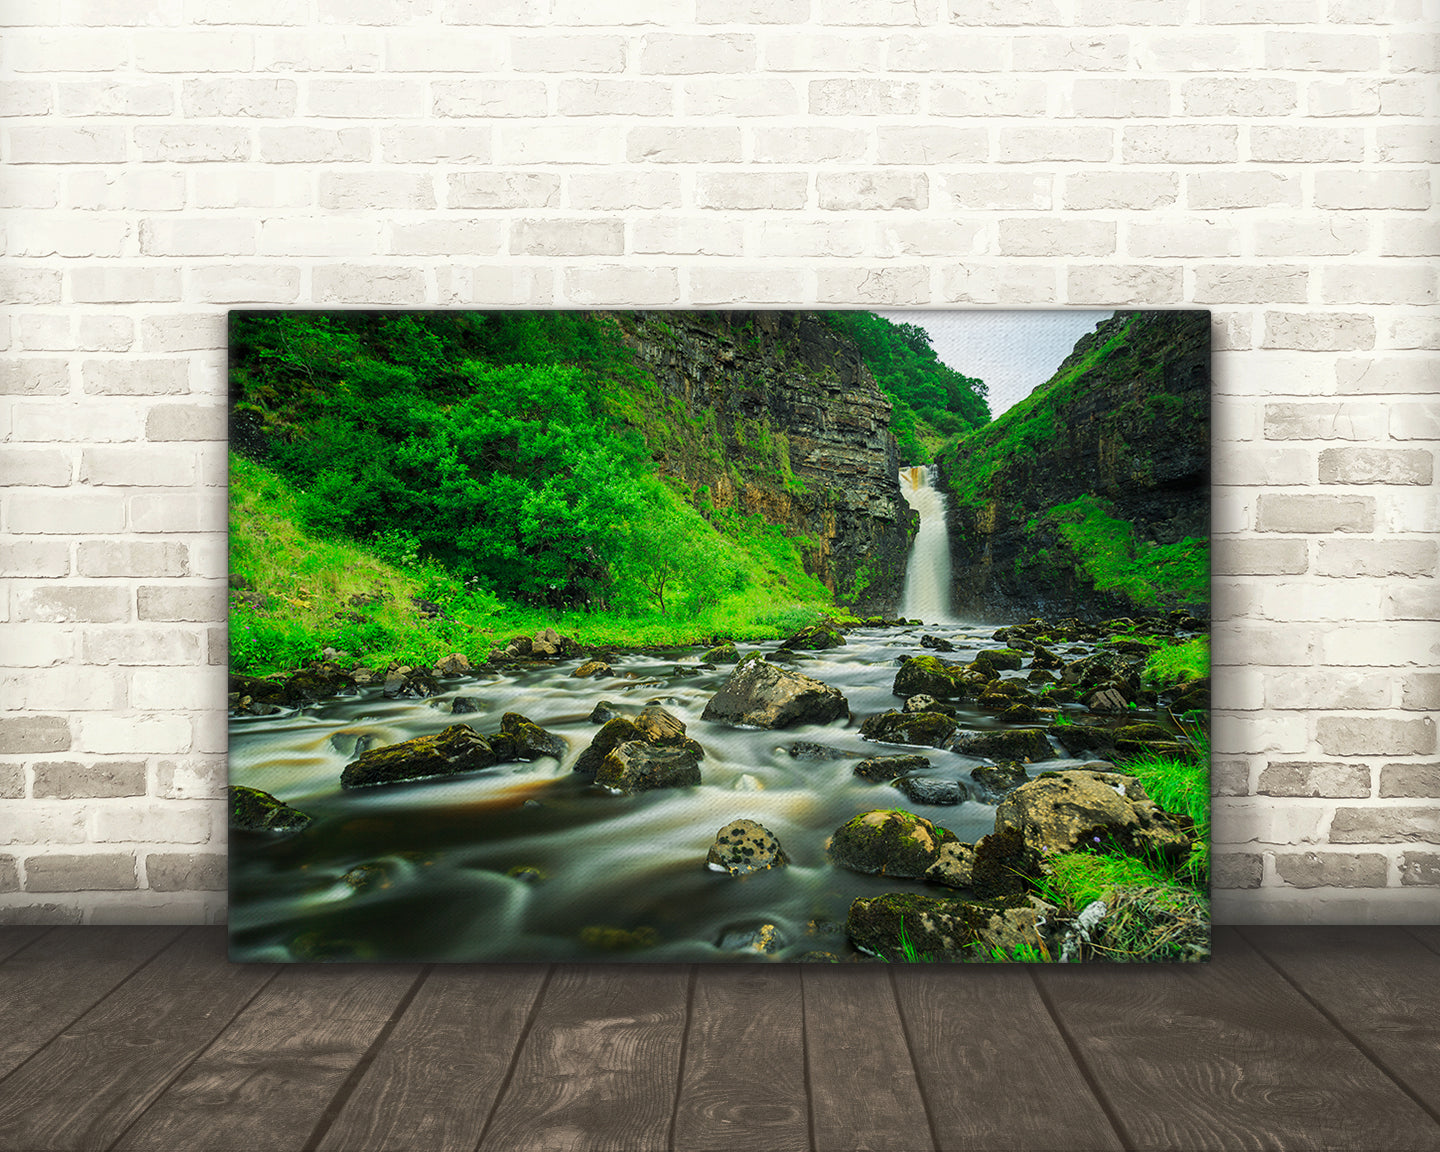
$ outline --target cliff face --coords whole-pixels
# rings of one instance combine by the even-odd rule
[[[943,486],[951,492],[950,529],[956,612],[981,618],[1024,615],[1104,617],[1178,605],[1201,611],[1193,590],[1209,527],[1209,312],[1121,312],[1081,339],[1050,381],[1025,402],[940,455]],[[1130,559],[1151,557],[1151,569],[1163,575],[1168,558],[1183,549],[1191,567],[1188,598],[1158,582],[1158,601],[1145,605],[1118,587],[1097,587],[1095,554],[1101,520],[1132,544]],[[1088,515],[1093,542],[1082,544],[1061,525]]]
[[[890,403],[877,386],[855,347],[812,314],[789,312],[715,313],[637,312],[627,316],[627,336],[640,366],[658,387],[643,428],[662,473],[685,481],[704,506],[756,514],[805,538],[806,568],[861,614],[894,611],[899,601],[913,516],[899,492],[897,444],[889,429]]]

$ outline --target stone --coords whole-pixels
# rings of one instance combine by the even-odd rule
[[[950,747],[955,752],[976,758],[1000,760],[1038,761],[1057,758],[1043,730],[1030,728],[988,731],[962,731],[957,733]]]
[[[748,819],[737,819],[725,825],[719,830],[706,858],[707,869],[736,876],[788,865],[788,859],[775,836],[760,824]]]
[[[1015,648],[1009,647],[1003,648],[987,649],[979,651],[974,659],[976,663],[987,663],[997,671],[1018,670],[1023,666],[1024,654]]]
[[[769,955],[779,951],[786,945],[786,940],[778,927],[770,922],[755,926],[728,929],[723,932],[717,946],[724,951],[741,952],[750,952]]]
[[[937,657],[921,655],[907,658],[898,671],[892,689],[894,695],[907,698],[919,694],[925,694],[936,698],[951,699],[966,695],[966,690],[961,680],[962,667],[944,662]]]
[[[860,735],[865,739],[884,743],[944,748],[956,733],[957,725],[953,718],[937,713],[916,713],[886,712],[867,718],[861,726]]]
[[[1062,682],[1068,685],[1075,685],[1083,692],[1088,689],[1118,682],[1125,684],[1132,692],[1139,688],[1139,677],[1145,661],[1141,658],[1113,651],[1102,651],[1087,656],[1066,665],[1062,673]]]
[[[1030,777],[1024,765],[1017,761],[1008,761],[992,766],[979,766],[971,770],[971,792],[975,799],[987,804],[997,804],[1017,788],[1028,782]]]
[[[601,700],[594,707],[588,718],[590,722],[603,724],[611,720],[619,718],[623,715],[618,706],[613,701]]]
[[[548,756],[562,761],[570,746],[563,738],[547,731],[520,714],[511,712],[503,715],[501,721],[501,733],[512,738],[516,744],[515,759],[530,760]]]
[[[829,746],[807,741],[796,741],[789,746],[787,750],[789,756],[793,759],[804,762],[826,762],[852,758],[856,754]]]
[[[440,690],[440,686],[428,669],[397,666],[387,671],[382,693],[388,698],[422,698],[436,695]]]
[[[601,660],[592,659],[583,663],[571,673],[571,677],[581,679],[610,677],[614,675],[613,670],[609,664]]]
[[[488,740],[465,724],[455,724],[437,733],[366,751],[344,768],[341,778],[341,788],[365,787],[435,777],[444,777],[490,767],[501,761]]]
[[[955,840],[942,845],[934,861],[927,869],[924,875],[926,881],[958,889],[968,889],[971,883],[975,852],[973,847]]]
[[[931,768],[931,761],[922,755],[914,754],[875,757],[862,760],[854,766],[854,774],[864,779],[878,783],[887,783],[907,773]]]
[[[307,827],[313,820],[309,815],[292,807],[268,793],[255,788],[231,785],[228,790],[229,821],[232,828],[248,831],[279,832],[295,832]]]
[[[646,742],[656,745],[672,745],[685,741],[686,725],[662,706],[648,706],[638,715],[633,722]]]
[[[462,675],[470,673],[473,669],[469,660],[463,653],[455,652],[441,658],[434,666],[435,675],[444,676]]]
[[[1084,847],[1119,847],[1128,852],[1178,859],[1187,854],[1193,840],[1178,818],[1161,810],[1148,796],[1136,778],[1119,773],[1104,773],[1086,769],[1043,773],[1009,795],[997,808],[995,830],[1016,829],[1029,845],[1048,855]]]
[[[574,771],[593,776],[598,771],[606,756],[613,748],[630,741],[643,741],[643,733],[628,719],[618,716],[605,722],[588,747],[580,755],[573,766]]]
[[[975,843],[970,888],[981,899],[1019,895],[1030,889],[1041,874],[1041,854],[1018,829],[1000,825],[997,820],[997,829]]]
[[[779,647],[783,650],[795,651],[800,650],[824,650],[847,644],[844,637],[833,624],[819,623],[805,628],[785,640]]]
[[[956,650],[954,644],[947,640],[930,634],[923,634],[920,643],[922,647],[941,652],[952,652]]]
[[[715,664],[730,664],[737,663],[740,658],[738,650],[733,642],[727,641],[705,651],[701,656],[701,662]]]
[[[614,792],[628,794],[664,788],[698,785],[702,782],[699,766],[699,754],[691,747],[660,747],[640,741],[629,741],[612,748],[606,755],[595,775],[595,784]]]
[[[900,711],[907,713],[933,712],[952,717],[956,714],[955,708],[951,705],[939,702],[933,697],[923,693],[907,698]]]
[[[848,702],[838,690],[820,681],[753,656],[741,662],[720,690],[707,704],[702,716],[703,720],[766,729],[778,729],[803,724],[822,724],[849,716]]]
[[[876,897],[857,899],[852,903],[845,927],[853,944],[861,950],[891,962],[904,962],[908,960],[964,961],[979,942],[1003,939],[999,930],[1017,905],[946,898],[935,898],[909,893],[891,893]],[[1030,916],[1032,926],[1039,915]]]
[[[920,878],[934,862],[943,843],[957,839],[948,829],[938,827],[927,819],[905,811],[877,809],[857,816],[836,830],[826,845],[827,856],[835,866],[856,872],[906,878]]]
[[[283,703],[292,707],[301,707],[354,691],[354,683],[348,672],[336,664],[325,662],[316,662],[290,676],[284,683]]]
[[[969,798],[965,785],[957,779],[943,779],[921,775],[909,775],[893,780],[891,784],[913,803],[935,806],[952,806],[960,804]]]
[[[467,714],[476,713],[482,709],[482,699],[474,696],[458,696],[452,699],[451,714]]]

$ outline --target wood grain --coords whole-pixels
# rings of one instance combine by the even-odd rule
[[[0,1096],[0,1150],[11,1152],[71,1151],[107,1148],[234,1017],[274,973],[274,967],[239,967],[228,964],[224,928],[192,928],[67,1028],[7,1080]]]
[[[480,1147],[495,1152],[576,1152],[593,1149],[621,1152],[646,1152],[666,1148],[674,1103],[686,1015],[689,968],[667,965],[565,965],[557,968],[519,1054],[512,1080],[500,1100]]]
[[[921,1152],[935,1147],[887,967],[880,965],[805,966],[802,970],[806,1039],[815,1147],[823,1152],[841,1148],[864,1152]]]
[[[1365,927],[1244,928],[1240,934],[1289,978],[1369,1053],[1391,1076],[1405,1086],[1428,1109],[1433,1120],[1440,1111],[1440,1001],[1440,957],[1401,928]],[[1438,1123],[1434,1142],[1440,1148],[1440,1127]]]
[[[549,970],[544,966],[464,966],[441,967],[432,971],[360,1081],[324,1131],[317,1148],[337,1152],[376,1152],[405,1149],[474,1149],[513,1060],[523,1027]]]
[[[207,1152],[261,1152],[300,1149],[333,1097],[414,983],[420,970],[413,966],[307,965],[285,968],[116,1144],[115,1148],[175,1152],[182,1149],[203,1149]]]
[[[32,943],[52,929],[49,925],[18,925],[0,927],[0,963]]]
[[[689,1152],[727,1152],[742,1147],[749,1152],[803,1152],[810,1147],[800,969],[796,965],[705,966],[698,971],[694,989],[684,1071],[675,1118],[674,1147]]]
[[[946,966],[916,964],[893,966],[892,973],[921,1088],[942,1152],[1036,1149],[1059,1152],[1071,1149],[1120,1150],[1121,1142],[1070,1053],[1036,989],[1027,966],[995,965]],[[1045,1107],[1037,1107],[1032,1086],[1044,1085]]]
[[[1231,929],[1217,929],[1213,962],[1199,965],[1047,968],[1035,974],[1097,1084],[1123,1122],[1125,1143],[1138,1150],[1259,1148],[1412,1152],[1436,1150],[1435,1130],[1431,1120]]]
[[[0,964],[0,1061],[0,1077],[4,1077],[93,1006],[142,965],[181,935],[181,927],[120,927],[66,926],[53,928]]]

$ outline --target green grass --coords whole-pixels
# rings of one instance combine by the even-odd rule
[[[1210,651],[1209,636],[1202,635],[1183,642],[1167,645],[1159,649],[1149,657],[1143,671],[1144,682],[1157,688],[1165,689],[1208,677],[1210,673]]]

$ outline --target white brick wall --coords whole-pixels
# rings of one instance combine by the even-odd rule
[[[477,0],[10,0],[0,12],[3,242],[0,398],[0,626],[0,920],[198,921],[223,917],[224,311],[235,306],[1179,305],[1215,310],[1216,916],[1227,921],[1436,920],[1440,915],[1440,760],[1432,714],[1440,703],[1437,666],[1436,315],[1436,11],[1424,0]]]

